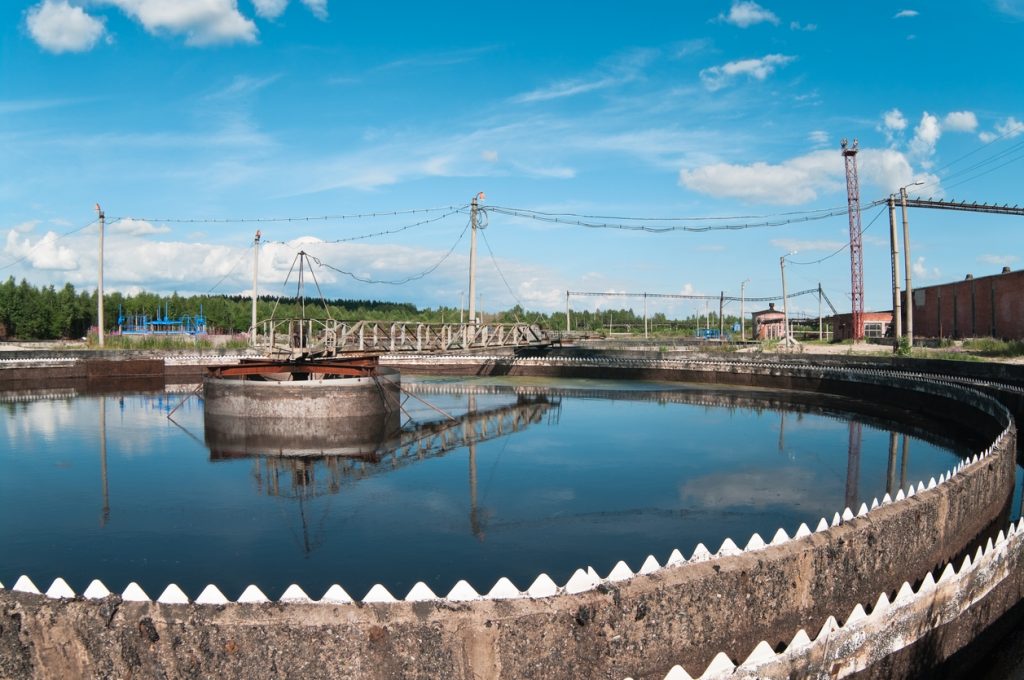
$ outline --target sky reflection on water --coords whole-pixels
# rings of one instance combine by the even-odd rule
[[[755,530],[768,541],[781,526],[791,534],[802,521],[811,525],[843,508],[848,498],[869,502],[900,483],[937,477],[958,462],[953,451],[915,437],[895,436],[874,421],[862,423],[860,464],[849,468],[850,425],[828,408],[797,402],[784,409],[747,406],[753,393],[662,383],[621,383],[577,380],[433,379],[403,377],[425,400],[462,421],[438,434],[444,418],[421,402],[409,398],[404,406],[415,421],[433,421],[433,432],[411,436],[408,416],[403,448],[380,453],[380,463],[335,457],[302,459],[246,455],[243,447],[213,452],[204,444],[202,400],[193,398],[167,419],[184,394],[129,394],[4,402],[3,474],[0,478],[0,540],[5,547],[0,580],[8,586],[23,572],[43,588],[60,575],[79,593],[95,577],[117,592],[135,580],[154,598],[172,581],[193,597],[210,582],[232,599],[253,582],[274,599],[293,581],[315,598],[336,582],[358,599],[377,581],[401,598],[420,579],[441,595],[463,577],[484,593],[503,575],[524,590],[541,571],[562,583],[578,567],[592,566],[603,575],[621,558],[636,569],[649,553],[663,561],[674,547],[688,556],[700,541],[714,552],[727,536],[742,546]],[[475,445],[459,445],[470,432]],[[476,393],[457,393],[466,384]]]

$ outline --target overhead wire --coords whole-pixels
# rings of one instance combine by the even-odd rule
[[[830,254],[816,260],[804,262],[791,260],[787,258],[787,262],[796,265],[809,265],[818,264],[827,260],[837,255],[850,247],[850,241],[847,241],[844,245]],[[881,210],[879,210],[866,226],[861,229],[860,233],[862,234],[868,230],[881,215],[885,212],[885,207]]]
[[[464,206],[451,206],[403,210],[360,213],[310,216],[235,218],[143,218],[127,216],[118,217],[117,219],[130,219],[151,222],[157,222],[187,224],[222,223],[259,223],[304,222],[371,218],[443,211],[456,211]]]
[[[99,222],[98,217],[91,222],[59,235],[51,241],[46,241],[45,236],[35,243],[24,255],[1,266],[0,270],[7,269],[28,259],[32,254],[38,248],[46,242],[54,243],[64,238],[77,233]],[[113,218],[106,226],[111,226],[119,221],[122,218]]]
[[[382,236],[400,233],[413,228],[440,221],[456,214],[464,213],[466,206],[454,207],[451,211],[449,211],[439,216],[394,228],[355,236],[329,240],[324,240],[320,243],[334,244],[357,241]],[[267,243],[274,243],[288,245],[286,241],[264,241]]]
[[[782,219],[748,223],[695,226],[635,224],[629,224],[610,222],[589,222],[582,219],[568,219],[558,215],[545,214],[524,209],[489,206],[487,210],[502,214],[550,223],[556,223],[595,229],[614,229],[628,231],[641,231],[651,233],[664,233],[678,231],[697,233],[725,230],[742,230],[756,228],[774,227],[819,220],[840,215],[846,212],[847,208],[824,209],[813,213],[803,213],[798,217],[789,216]],[[885,203],[887,199],[880,199],[867,204],[868,209]],[[657,221],[650,218],[634,218],[640,220]]]
[[[438,268],[449,258],[463,238],[470,227],[468,220],[467,223],[458,237],[451,247],[436,263],[424,270],[416,274],[397,280],[379,280],[362,277],[354,273],[340,268],[324,262],[315,256],[309,255],[310,258],[320,266],[350,277],[355,280],[363,283],[372,284],[403,285],[423,278],[430,274]]]

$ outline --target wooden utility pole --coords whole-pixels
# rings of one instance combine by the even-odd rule
[[[103,279],[104,257],[104,239],[105,213],[97,202],[95,208],[98,214],[99,224],[98,267],[98,285],[97,289],[98,307],[97,311],[98,345],[102,349],[105,343],[104,338],[104,296]]]
[[[902,317],[899,276],[899,255],[896,223],[895,218],[895,203],[894,198],[891,194],[888,201],[890,228],[892,282],[893,314],[893,346],[895,352],[899,347],[899,342],[902,335]]]
[[[261,235],[261,231],[257,230],[254,239],[253,283],[252,288],[251,330],[251,345],[255,347],[257,340],[257,311],[258,289],[258,276],[259,250]]]

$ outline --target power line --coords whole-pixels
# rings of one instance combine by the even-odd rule
[[[850,247],[850,243],[848,240],[845,244],[835,251],[828,255],[817,260],[804,262],[795,261],[787,258],[787,261],[796,265],[811,265],[820,263],[829,259],[837,255]],[[867,231],[885,210],[883,209],[878,211],[878,212],[866,226],[862,228],[860,233],[862,234]]]
[[[801,216],[760,222],[697,226],[631,224],[608,222],[588,222],[581,219],[569,219],[556,215],[549,215],[525,209],[489,206],[486,210],[512,216],[525,218],[543,222],[564,224],[595,229],[615,229],[627,231],[641,231],[651,233],[664,233],[676,231],[692,232],[696,233],[723,230],[742,230],[754,228],[774,227],[797,223],[809,222],[845,214],[848,208],[835,208],[816,211],[812,214],[801,214]],[[867,205],[867,209],[885,204],[888,199],[879,199]],[[657,221],[650,218],[618,218],[623,219]]]
[[[440,221],[456,214],[464,213],[466,206],[462,206],[454,209],[439,216],[394,228],[355,236],[331,240],[325,240],[321,243],[334,244],[363,240],[375,237],[399,233],[413,228]],[[272,243],[288,245],[286,241],[264,241],[267,243]]]
[[[773,217],[800,215],[828,212],[837,210],[846,211],[846,206],[799,211],[792,211],[766,214],[723,216],[660,217],[613,216],[601,215],[593,215],[567,212],[563,213],[555,212],[549,212],[520,208],[509,208],[501,206],[490,206],[494,208],[498,208],[524,211],[547,217],[575,217],[585,219],[597,219],[658,222],[667,221],[717,221],[748,219],[761,219]]]
[[[389,211],[353,214],[343,214],[312,216],[237,218],[140,218],[128,216],[119,217],[115,219],[128,219],[151,222],[191,224],[224,223],[264,223],[287,222],[306,222],[371,218],[443,211],[458,211],[466,206],[443,206],[431,208],[422,208],[399,211]]]
[[[414,275],[409,276],[399,280],[379,280],[364,278],[354,273],[323,262],[312,254],[308,256],[319,265],[327,268],[363,283],[374,284],[403,285],[421,279],[430,274],[438,268],[449,258],[463,238],[471,225],[468,222],[449,250],[441,257],[439,261],[426,269]]]
[[[35,245],[31,246],[26,254],[0,267],[0,270],[7,269],[29,258],[34,251],[46,242],[53,243],[79,232],[99,222],[99,217],[89,223],[65,233],[59,235],[51,241],[46,241],[45,236],[38,241]],[[111,226],[120,220],[120,218],[115,218],[106,225],[107,227]]]

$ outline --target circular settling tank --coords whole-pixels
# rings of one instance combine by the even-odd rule
[[[503,575],[524,589],[543,571],[561,584],[580,566],[605,574],[621,559],[637,568],[650,553],[662,562],[674,548],[688,555],[701,542],[714,552],[727,537],[742,545],[755,532],[768,539],[778,530],[808,524],[949,470],[973,443],[954,441],[945,424],[917,420],[912,412],[893,413],[894,422],[872,417],[870,406],[837,397],[752,389],[569,379],[406,379],[400,407],[398,390],[377,392],[378,403],[395,404],[375,417],[339,408],[345,390],[381,391],[376,381],[307,389],[319,380],[253,386],[257,381],[207,381],[205,398],[185,399],[193,385],[171,393],[6,395],[0,481],[0,582],[11,583],[23,572],[42,584],[61,576],[79,593],[96,577],[116,591],[135,580],[153,597],[172,582],[193,596],[211,582],[232,598],[252,583],[274,598],[293,582],[315,597],[336,582],[358,598],[376,583],[403,594],[419,580],[441,593],[463,578],[483,592]],[[286,407],[269,394],[289,395]]]

